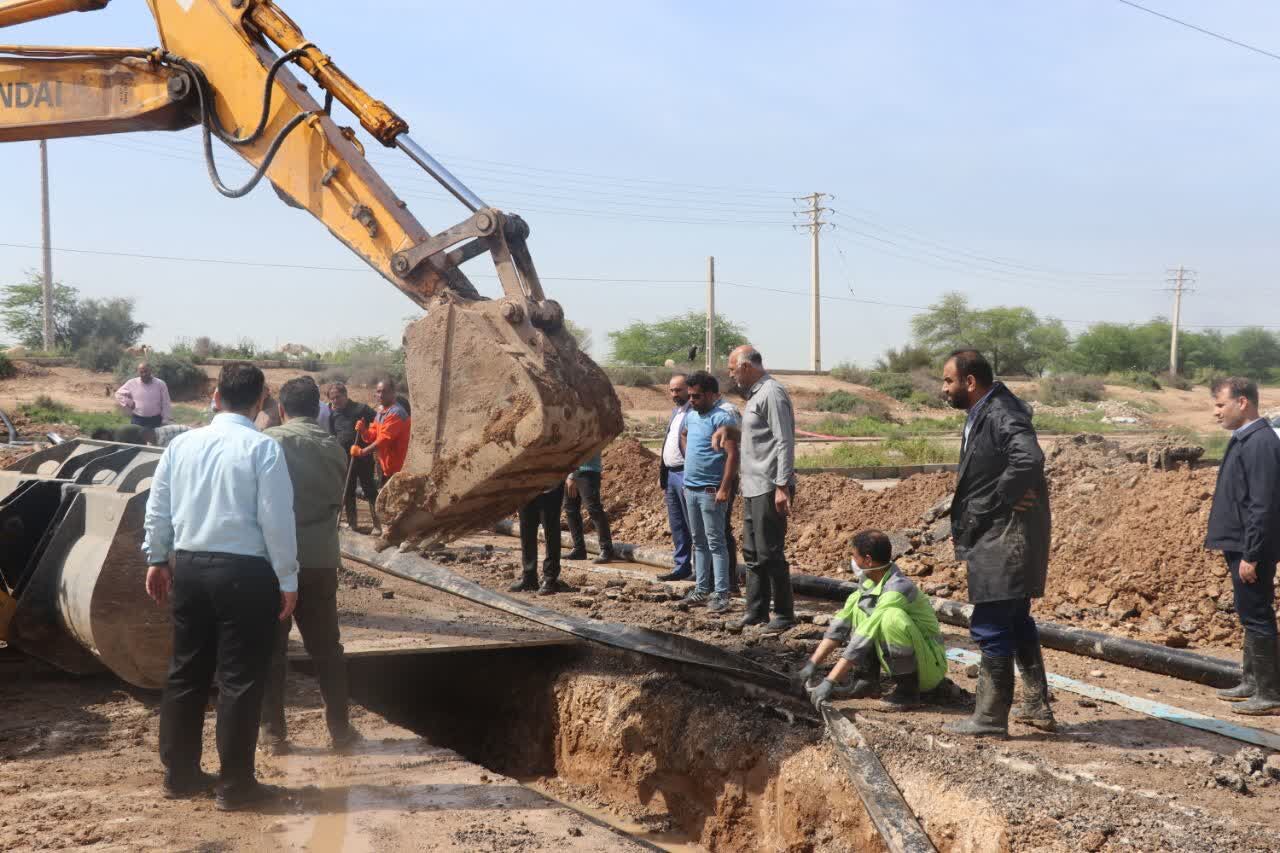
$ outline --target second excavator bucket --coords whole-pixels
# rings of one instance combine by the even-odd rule
[[[404,343],[412,416],[411,443],[406,463],[379,494],[378,506],[389,540],[444,541],[456,535],[490,525],[554,485],[617,436],[624,428],[620,403],[607,376],[580,348],[564,326],[558,304],[525,300],[469,301],[447,293],[406,330]]]

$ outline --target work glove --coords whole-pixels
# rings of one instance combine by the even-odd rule
[[[364,454],[364,449],[357,445],[353,444],[350,448],[350,456],[355,459],[361,458]]]
[[[830,680],[824,678],[822,682],[813,688],[806,687],[811,702],[816,710],[821,711],[821,706],[829,703],[833,692],[835,688],[835,683]]]
[[[807,689],[808,683],[816,671],[817,665],[814,661],[810,660],[793,675],[793,682],[801,692]]]

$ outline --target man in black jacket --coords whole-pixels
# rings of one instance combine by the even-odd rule
[[[975,713],[971,718],[943,727],[953,734],[1006,736],[1013,700],[1015,657],[1023,680],[1023,702],[1012,711],[1014,719],[1050,732],[1056,727],[1050,704],[1038,630],[1030,614],[1031,600],[1044,595],[1048,564],[1051,522],[1043,455],[1027,408],[1003,383],[995,382],[991,365],[975,350],[960,350],[953,353],[944,367],[943,392],[951,406],[967,411],[955,496],[951,508],[951,525],[956,557],[967,561],[968,597],[973,606],[970,631],[982,654]]]
[[[362,420],[366,424],[372,424],[376,418],[376,413],[369,405],[351,400],[346,385],[340,382],[331,384],[328,393],[331,410],[329,425],[329,433],[337,439],[343,450],[349,454],[352,444],[365,444],[357,434],[355,425]],[[372,521],[372,535],[381,536],[381,524],[376,510],[377,488],[374,477],[374,456],[370,454],[359,458],[349,457],[343,500],[347,527],[356,531],[357,521],[357,511],[355,493],[357,480],[369,504]]]
[[[1254,382],[1239,377],[1215,380],[1212,390],[1216,420],[1233,433],[1221,461],[1204,547],[1222,551],[1232,579],[1235,608],[1244,629],[1243,680],[1238,687],[1218,692],[1219,698],[1238,703],[1232,710],[1245,715],[1272,715],[1280,713],[1280,663],[1274,602],[1276,568],[1280,547],[1280,439],[1258,412],[1258,389]]]

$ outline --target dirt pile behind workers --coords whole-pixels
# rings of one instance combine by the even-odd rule
[[[1222,558],[1202,549],[1217,468],[1189,466],[1200,450],[1165,439],[1126,448],[1093,435],[1057,444],[1047,457],[1054,530],[1047,595],[1035,608],[1042,617],[1177,646],[1237,643],[1240,634],[1233,611],[1230,581]],[[954,558],[945,503],[954,483],[954,474],[917,475],[888,490],[872,491],[836,474],[801,475],[786,551],[795,572],[848,578],[849,537],[860,528],[879,527],[893,536],[901,567],[931,595],[966,599],[965,567]],[[616,540],[658,546],[670,546],[665,507],[658,481],[658,457],[634,440],[619,440],[605,452],[604,493]]]

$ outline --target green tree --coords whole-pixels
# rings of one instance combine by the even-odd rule
[[[964,346],[973,346],[974,314],[965,295],[958,292],[950,292],[945,294],[924,313],[915,315],[910,322],[915,341],[937,356]]]
[[[0,319],[6,331],[22,345],[32,349],[41,349],[43,345],[43,306],[42,277],[33,271],[28,271],[26,282],[5,285],[0,300]],[[55,282],[53,288],[54,340],[55,346],[67,346],[69,342],[68,326],[76,308],[78,293],[74,287]]]
[[[73,349],[78,349],[93,341],[113,341],[124,347],[135,346],[148,325],[137,321],[133,317],[134,301],[129,298],[116,297],[107,299],[85,299],[77,302],[67,323],[67,343]]]
[[[972,309],[965,294],[953,292],[946,294],[926,311],[912,318],[912,329],[917,345],[926,349],[936,361],[949,352],[962,347],[973,347],[986,354],[996,372],[1005,374],[1040,373],[1051,360],[1062,360],[1068,336],[1060,321],[1049,319],[1042,322],[1033,311],[1024,307],[997,307],[981,310]]]
[[[1250,327],[1234,332],[1226,337],[1224,343],[1224,354],[1228,363],[1222,366],[1232,371],[1253,378],[1265,378],[1272,368],[1280,367],[1280,342],[1276,335],[1260,327]]]
[[[1027,361],[1027,372],[1041,377],[1047,370],[1061,371],[1067,368],[1071,353],[1071,337],[1064,324],[1059,320],[1048,317],[1027,333],[1027,342],[1031,351]]]
[[[593,344],[592,333],[589,329],[566,318],[564,322],[565,328],[574,338],[578,345],[579,349],[585,353],[590,354]]]
[[[935,361],[934,354],[926,347],[918,345],[905,345],[899,349],[890,348],[875,362],[875,369],[882,372],[907,373],[917,369],[931,367]]]
[[[669,359],[680,363],[688,360],[690,348],[696,346],[701,349],[705,339],[706,318],[704,312],[692,311],[684,315],[667,318],[654,323],[634,322],[622,330],[609,333],[612,349],[612,359],[615,363],[659,366]],[[715,326],[717,357],[724,358],[734,348],[748,342],[743,326],[717,314]]]

